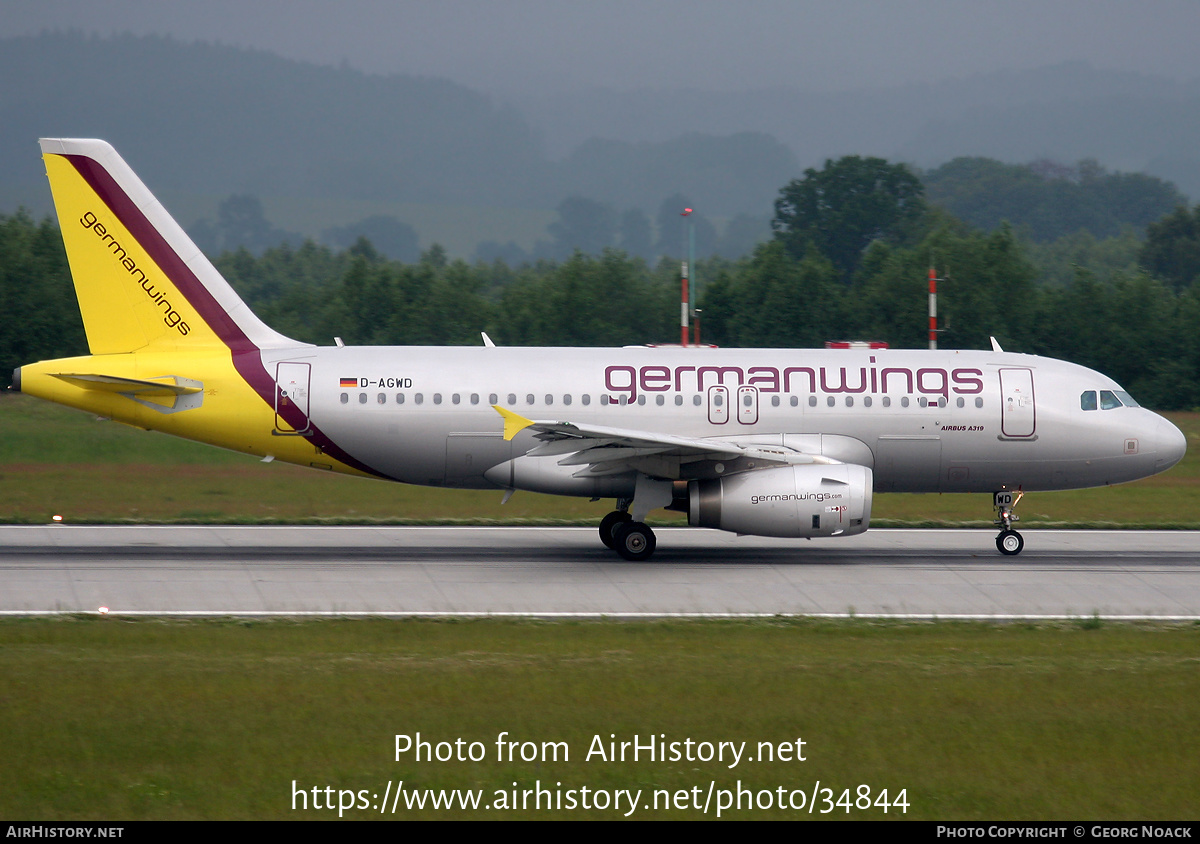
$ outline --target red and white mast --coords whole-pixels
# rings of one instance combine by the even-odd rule
[[[688,347],[689,320],[689,262],[686,258],[681,261],[681,347]],[[692,212],[692,208],[685,208],[680,215],[687,218]]]
[[[937,276],[934,268],[930,267],[928,275],[929,285],[929,321],[928,346],[930,350],[937,350]]]

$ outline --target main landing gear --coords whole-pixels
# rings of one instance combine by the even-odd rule
[[[599,529],[600,538],[604,544],[627,560],[638,561],[647,559],[654,553],[656,546],[656,539],[652,530],[642,522],[634,520],[628,509],[630,501],[622,498],[618,503],[618,509],[608,514],[602,519]]]
[[[1023,496],[1023,492],[1018,490],[1014,497],[1014,493],[1007,491],[998,492],[994,494],[994,508],[998,514],[995,523],[1002,528],[996,539],[996,545],[1001,554],[1010,556],[1019,554],[1023,550],[1024,540],[1020,533],[1012,529],[1012,523],[1020,519],[1012,511]]]

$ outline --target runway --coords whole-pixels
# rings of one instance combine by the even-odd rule
[[[807,615],[1001,619],[1024,618],[1200,619],[1200,534],[1193,532],[1028,530],[1022,555],[1004,558],[994,550],[994,530],[874,530],[856,537],[808,541],[771,539],[684,528],[657,529],[658,551],[649,562],[629,563],[601,546],[594,528],[444,527],[94,527],[56,526],[0,526],[0,614],[93,613],[106,606],[112,614],[165,615],[498,615],[595,617]]]

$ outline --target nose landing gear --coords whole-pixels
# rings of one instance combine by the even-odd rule
[[[1002,528],[996,539],[996,545],[1001,554],[1010,556],[1019,554],[1023,550],[1024,540],[1020,533],[1012,529],[1012,523],[1020,520],[1012,511],[1023,496],[1023,492],[1019,489],[1015,495],[1009,491],[994,492],[994,508],[997,513],[995,523]]]

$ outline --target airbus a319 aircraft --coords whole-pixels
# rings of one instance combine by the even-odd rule
[[[873,492],[993,492],[1001,554],[1018,554],[1023,547],[1013,508],[1024,492],[1101,486],[1140,479],[1174,466],[1185,453],[1185,437],[1171,422],[1140,406],[1113,380],[1093,370],[1054,359],[992,351],[651,348],[356,347],[307,345],[280,335],[256,317],[109,144],[99,140],[45,139],[40,141],[85,327],[91,355],[32,363],[14,371],[15,389],[129,424],[260,456],[344,473],[431,486],[519,490],[617,500],[599,528],[601,541],[629,560],[647,559],[655,550],[655,536],[643,520],[657,507],[687,512],[689,524],[746,534],[802,538],[849,536],[868,530]]]

